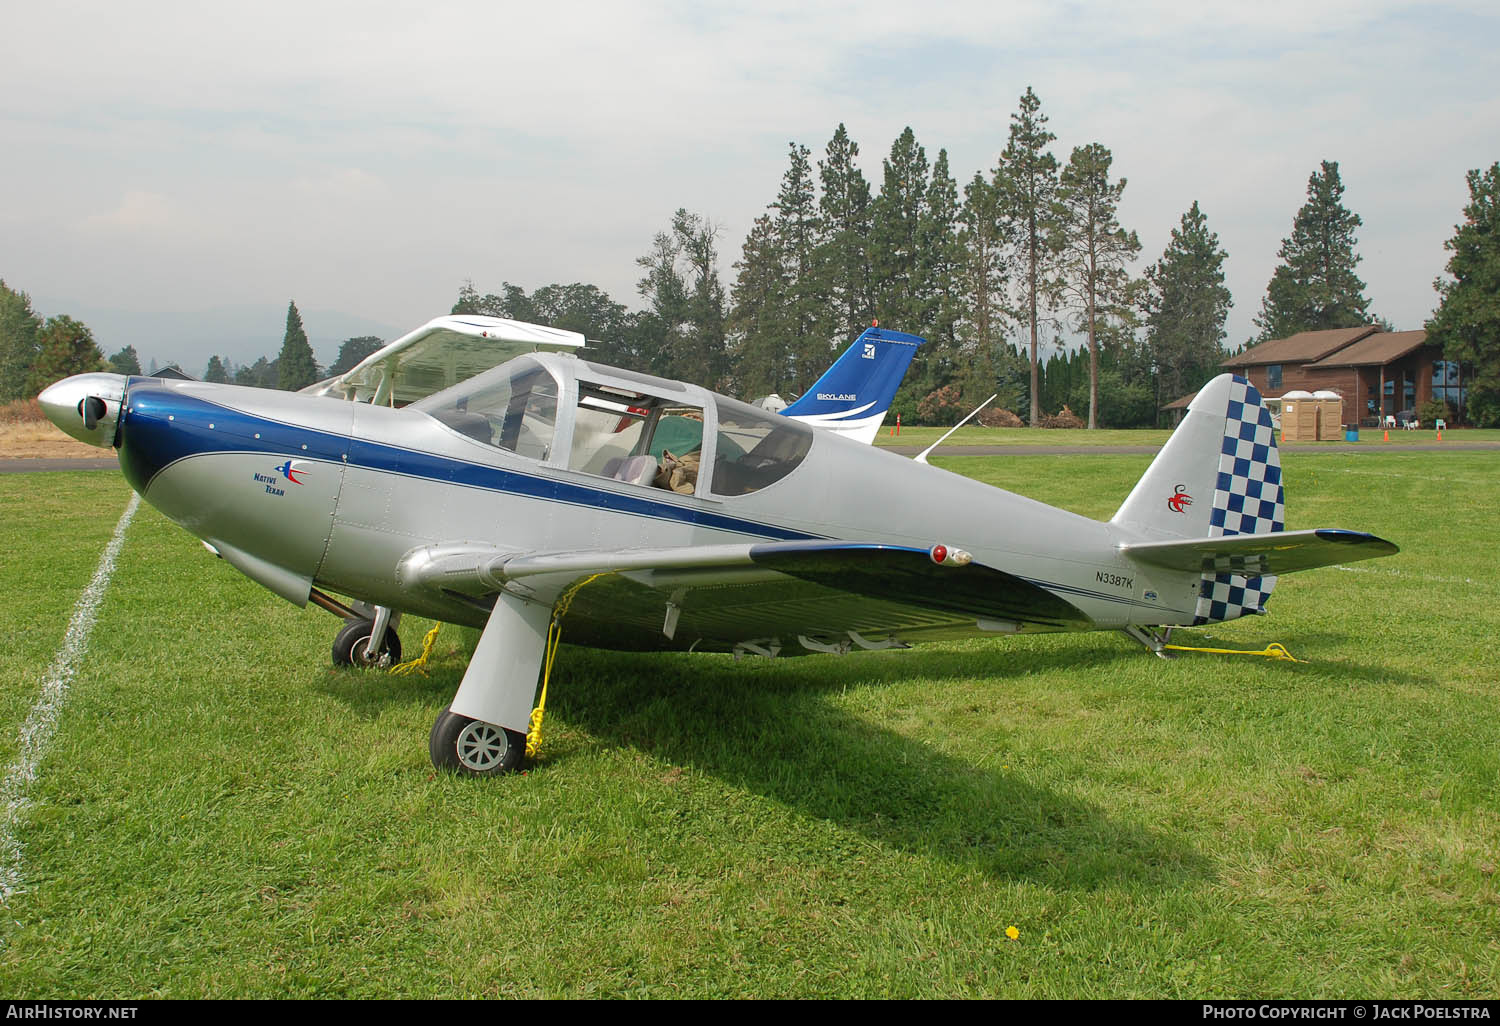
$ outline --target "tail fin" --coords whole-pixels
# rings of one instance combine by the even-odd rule
[[[1152,541],[1282,532],[1285,524],[1285,508],[1280,461],[1271,417],[1258,392],[1245,378],[1224,374],[1207,384],[1192,401],[1187,415],[1110,522]],[[1274,586],[1276,577],[1204,572],[1195,622],[1226,620],[1261,610]]]
[[[917,349],[926,340],[918,336],[873,327],[864,331],[804,395],[783,411],[782,415],[868,443],[875,438]]]

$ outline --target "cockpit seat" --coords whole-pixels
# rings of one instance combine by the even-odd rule
[[[607,460],[601,471],[602,475],[617,480],[636,485],[650,485],[657,473],[657,463],[654,457],[644,454],[626,458],[616,457]]]

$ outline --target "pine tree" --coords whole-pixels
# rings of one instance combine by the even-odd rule
[[[1060,179],[1057,231],[1058,289],[1078,314],[1081,328],[1086,329],[1090,372],[1088,429],[1098,428],[1099,322],[1101,314],[1123,306],[1128,278],[1124,268],[1142,248],[1135,232],[1126,232],[1118,223],[1116,211],[1127,180],[1110,181],[1111,152],[1099,143],[1074,148]]]
[[[930,300],[925,294],[919,261],[922,223],[927,213],[928,163],[924,148],[916,142],[912,129],[908,126],[893,143],[889,155],[883,162],[883,181],[881,191],[872,204],[870,259],[873,277],[876,316],[885,324],[898,330],[921,334],[928,330]]]
[[[1291,235],[1283,240],[1277,256],[1281,262],[1275,269],[1255,325],[1261,329],[1258,342],[1287,337],[1297,332],[1362,326],[1370,321],[1369,300],[1363,295],[1364,283],[1354,272],[1360,258],[1355,252],[1355,233],[1363,220],[1342,205],[1343,190],[1337,162],[1324,161],[1308,180],[1308,199],[1294,219]]]
[[[959,239],[959,208],[957,184],[950,173],[947,152],[941,149],[935,159],[918,228],[917,292],[924,304],[926,316],[920,329],[929,341],[920,351],[929,350],[925,371],[935,388],[959,381],[964,400],[978,402],[988,397],[993,374],[991,367],[979,365],[983,353],[960,345],[959,326],[966,306],[961,283],[965,258]]]
[[[825,149],[825,159],[818,163],[822,192],[819,201],[821,240],[815,256],[815,266],[822,279],[817,292],[826,296],[830,320],[823,333],[838,347],[849,343],[869,324],[873,315],[869,245],[872,200],[870,186],[856,163],[860,147],[850,139],[842,122]]]
[[[1030,424],[1036,427],[1040,414],[1038,383],[1039,308],[1053,256],[1050,240],[1054,233],[1059,170],[1056,158],[1045,148],[1056,136],[1045,128],[1048,120],[1040,111],[1040,101],[1029,85],[1011,122],[1008,142],[995,172],[995,186],[1000,193],[1005,214],[1015,222],[1014,245],[1022,295],[1022,315],[1029,329],[1031,376]]]
[[[798,393],[810,386],[830,361],[834,341],[824,334],[824,320],[828,302],[816,273],[818,244],[823,232],[807,147],[792,142],[789,146],[789,166],[783,177],[777,198],[770,208],[776,212],[773,221],[783,269],[782,310],[775,329],[784,333],[793,355],[794,375],[786,384],[791,392]]]
[[[230,379],[225,363],[218,355],[211,355],[203,375],[203,381],[211,383],[228,383]]]
[[[964,202],[958,213],[958,242],[963,258],[960,291],[964,301],[962,330],[969,339],[977,374],[987,375],[1001,392],[1000,405],[1013,409],[1022,393],[1004,386],[1015,378],[1020,361],[1006,338],[1010,315],[1007,304],[1007,295],[1010,282],[1006,257],[1012,223],[1002,212],[999,191],[982,174],[977,173],[964,189]]]
[[[0,402],[7,402],[26,397],[27,389],[39,350],[38,334],[42,327],[41,320],[33,310],[28,294],[10,289],[0,278]]]
[[[1466,173],[1470,199],[1464,210],[1465,220],[1444,247],[1452,254],[1445,268],[1451,280],[1439,279],[1433,283],[1441,298],[1438,309],[1426,325],[1430,340],[1443,345],[1446,358],[1460,363],[1467,392],[1466,416],[1479,426],[1500,425],[1500,161],[1483,171],[1476,169]]]
[[[34,395],[54,382],[75,374],[102,370],[107,365],[86,324],[64,315],[49,317],[38,334],[38,354],[32,370],[28,393]]]
[[[297,391],[318,381],[318,369],[299,314],[294,302],[289,302],[284,343],[277,360],[277,371],[276,386],[282,390]]]
[[[132,345],[128,345],[108,358],[109,370],[114,373],[125,375],[141,375],[142,371],[137,352]]]
[[[1157,407],[1197,389],[1214,374],[1224,356],[1225,322],[1233,300],[1225,282],[1223,265],[1228,253],[1220,248],[1217,235],[1208,230],[1205,218],[1197,202],[1183,215],[1160,259],[1146,270],[1141,299],[1146,322],[1148,350],[1157,375]]]
[[[738,272],[732,293],[732,313],[730,329],[735,341],[735,380],[740,395],[749,398],[787,387],[795,373],[795,358],[787,337],[780,329],[786,285],[781,251],[772,217],[765,213],[756,219],[742,247],[742,258],[733,265]]]

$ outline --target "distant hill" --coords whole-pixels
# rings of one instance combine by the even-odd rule
[[[238,306],[186,312],[157,311],[145,312],[94,306],[32,293],[33,308],[45,317],[64,313],[86,323],[106,356],[133,344],[144,368],[154,359],[158,365],[173,363],[200,377],[211,355],[225,356],[236,365],[252,362],[262,356],[274,360],[282,344],[286,321],[286,300],[265,306]],[[341,342],[351,337],[376,335],[388,342],[435,316],[446,313],[446,309],[417,313],[410,324],[395,326],[344,312],[303,308],[298,306],[316,359],[322,367],[334,363]]]

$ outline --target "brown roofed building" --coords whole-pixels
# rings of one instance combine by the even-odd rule
[[[1384,332],[1374,325],[1354,328],[1302,332],[1287,338],[1268,341],[1222,361],[1221,367],[1248,378],[1266,398],[1278,398],[1292,390],[1337,392],[1343,400],[1343,423],[1377,426],[1381,418],[1416,410],[1434,398],[1447,402],[1461,420],[1465,392],[1457,364],[1443,359],[1441,346],[1428,343],[1425,331]]]

